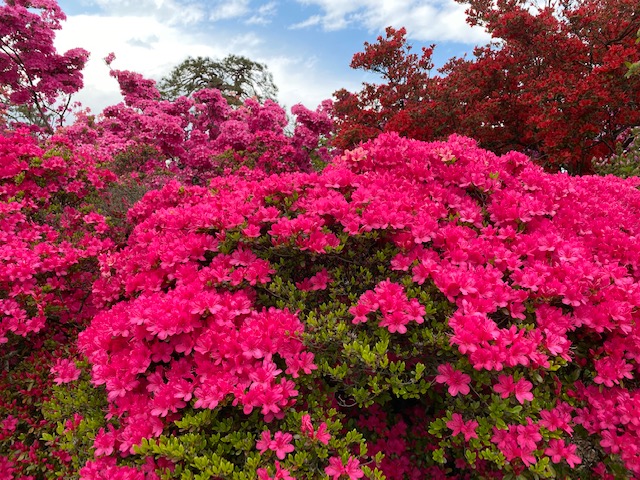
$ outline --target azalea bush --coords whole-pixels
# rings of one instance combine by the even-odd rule
[[[235,172],[254,177],[267,173],[287,171],[307,171],[325,165],[331,156],[325,145],[332,130],[332,122],[329,116],[331,101],[326,101],[314,112],[300,104],[292,106],[291,111],[295,118],[291,132],[286,111],[272,99],[261,103],[251,97],[236,109],[231,106],[218,89],[201,89],[189,97],[183,96],[171,101],[162,99],[154,81],[134,72],[111,69],[111,74],[118,82],[125,102],[106,108],[100,116],[80,115],[75,123],[65,129],[65,134],[75,142],[92,146],[112,156],[129,156],[130,162],[121,166],[134,173],[147,176],[147,182],[156,187],[167,182],[166,173],[186,183],[205,184],[210,177]],[[106,60],[110,66],[114,59],[112,54]],[[130,155],[143,150],[143,155]]]
[[[473,140],[454,136],[448,142],[426,143],[385,135],[337,158],[321,173],[276,174],[259,181],[230,176],[214,179],[208,189],[169,182],[163,189],[148,193],[128,214],[135,226],[125,249],[102,257],[94,291],[100,310],[78,340],[91,365],[94,395],[106,395],[109,413],[94,437],[95,457],[80,470],[81,478],[165,478],[510,478],[627,478],[639,474],[637,423],[632,413],[636,394],[638,277],[638,180],[546,174],[519,152],[499,157],[478,148]]]

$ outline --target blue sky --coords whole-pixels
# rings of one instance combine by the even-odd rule
[[[376,81],[371,74],[349,69],[349,63],[354,53],[362,50],[364,41],[374,42],[387,26],[407,27],[409,41],[419,53],[421,45],[437,44],[434,59],[437,67],[453,56],[471,52],[474,45],[487,43],[489,37],[482,29],[469,27],[465,22],[464,7],[451,0],[58,0],[68,19],[55,40],[60,51],[82,46],[92,54],[85,71],[85,88],[77,98],[96,113],[106,106],[120,101],[116,83],[108,74],[108,69],[102,60],[111,51],[117,55],[113,68],[134,70],[157,81],[188,56],[207,56],[221,58],[231,53],[245,56],[267,64],[279,89],[279,101],[288,108],[299,102],[312,109],[339,88],[357,91],[363,81]]]

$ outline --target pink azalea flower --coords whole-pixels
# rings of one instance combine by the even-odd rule
[[[55,365],[50,369],[51,373],[55,375],[54,382],[58,385],[65,383],[69,383],[78,379],[81,373],[81,369],[78,369],[74,361],[69,359],[57,359]]]
[[[328,476],[332,477],[332,480],[338,480],[343,473],[345,473],[345,468],[340,458],[334,456],[329,459],[329,465],[325,468],[325,472]]]
[[[533,423],[529,417],[527,425],[516,425],[517,443],[523,448],[528,448],[534,450],[537,448],[537,444],[542,438],[539,425]]]
[[[514,390],[516,398],[520,404],[524,404],[525,400],[531,401],[535,398],[531,392],[532,387],[533,387],[532,383],[524,379],[520,379],[515,385],[515,389]]]
[[[313,428],[310,415],[306,414],[301,416],[301,431],[302,433],[311,437],[313,436],[314,429]]]
[[[356,480],[361,478],[364,476],[364,472],[360,468],[360,464],[359,460],[351,456],[350,456],[345,466],[345,473],[349,478],[351,480]]]
[[[93,446],[95,450],[95,456],[108,456],[112,454],[114,450],[115,444],[115,436],[114,427],[111,425],[109,425],[109,432],[105,432],[104,428],[100,428],[100,429],[96,435]]]
[[[316,440],[325,445],[327,445],[331,437],[327,430],[327,424],[323,421],[315,432],[314,431],[310,415],[306,414],[301,417],[301,432],[306,435],[310,438]]]
[[[327,430],[327,424],[323,421],[319,426],[317,430],[314,435],[314,438],[318,440],[321,444],[328,445],[330,438],[331,440],[331,435]]]
[[[462,426],[461,431],[463,434],[467,442],[472,438],[478,438],[476,430],[479,425],[478,421],[473,420],[469,420]]]
[[[476,429],[479,425],[477,421],[474,420],[464,421],[462,415],[458,413],[454,413],[451,420],[447,423],[447,427],[452,430],[452,435],[456,436],[461,433],[464,435],[465,441],[468,441],[472,438],[478,438],[476,431]]]
[[[258,469],[256,473],[257,473],[259,480],[296,480],[295,477],[291,476],[290,472],[286,469],[282,468],[279,462],[277,460],[275,463],[276,471],[275,475],[272,477],[268,474],[267,470],[263,468]]]
[[[452,430],[452,435],[455,436],[461,433],[463,427],[465,422],[464,421],[462,415],[458,413],[454,413],[451,420],[447,422],[446,426]]]
[[[577,447],[575,444],[566,445],[564,441],[560,439],[551,439],[549,442],[549,446],[544,453],[549,456],[554,463],[558,463],[564,460],[568,463],[571,468],[574,468],[576,464],[582,463],[581,458],[574,453]]]
[[[289,433],[284,433],[279,431],[274,434],[274,439],[269,446],[270,449],[275,452],[277,457],[281,460],[285,459],[286,454],[294,451],[294,447],[291,443],[293,436]]]
[[[360,468],[360,461],[350,455],[345,466],[340,457],[334,457],[329,458],[329,465],[325,469],[325,473],[330,476],[332,476],[332,480],[338,480],[343,475],[347,475],[350,480],[356,480],[361,478],[364,476],[364,472]]]
[[[498,380],[498,383],[493,388],[495,392],[500,394],[501,398],[507,398],[514,393],[519,403],[523,404],[525,400],[532,401],[534,397],[531,391],[533,386],[532,383],[524,379],[517,380],[519,381],[515,383],[512,375],[501,375]]]
[[[271,432],[267,430],[266,430],[261,433],[261,439],[256,443],[256,447],[260,453],[260,454],[264,454],[266,451],[270,449],[270,446],[272,441],[271,436]]]
[[[449,363],[438,365],[439,375],[434,379],[439,383],[445,383],[449,386],[448,391],[450,395],[455,396],[459,393],[466,396],[470,391],[469,384],[471,380],[470,376],[454,369]]]

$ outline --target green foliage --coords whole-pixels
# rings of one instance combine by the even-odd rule
[[[640,74],[640,61],[632,63],[627,63],[628,71],[625,75],[626,79],[636,75]],[[640,28],[637,33],[638,40],[637,38],[636,42],[638,44],[640,44]]]
[[[76,403],[69,398],[62,403],[70,414],[52,419],[45,412],[56,387],[52,387],[50,368],[55,358],[61,355],[59,343],[42,334],[32,336],[29,343],[22,338],[11,335],[8,342],[3,345],[3,354],[0,358],[0,425],[0,455],[9,459],[26,475],[32,475],[35,479],[64,478],[71,478],[72,464],[64,448],[47,436],[56,430],[63,431],[67,420],[72,419]],[[8,428],[8,419],[14,419],[16,423],[14,428]],[[63,327],[58,335],[57,341],[65,338]],[[105,401],[91,391],[91,396],[99,401]],[[72,434],[73,441],[77,441],[76,435]],[[99,418],[103,422],[103,413]]]
[[[612,175],[623,178],[635,177],[640,176],[640,127],[636,127],[628,132],[625,139],[617,145],[617,153],[608,158],[602,159],[596,159],[593,161],[594,171],[599,175]]]
[[[51,398],[42,405],[42,412],[45,419],[52,428],[41,435],[41,440],[46,443],[47,449],[65,452],[68,456],[65,472],[56,472],[56,475],[64,473],[64,479],[79,479],[79,472],[88,460],[93,459],[93,442],[98,431],[106,426],[105,415],[107,411],[106,395],[103,388],[98,388],[91,384],[87,364],[83,363],[79,365],[83,372],[80,378],[74,382],[53,387]],[[60,478],[56,476],[50,478]]]
[[[173,469],[164,473],[162,478],[199,479],[221,478],[239,480],[256,478],[256,471],[260,467],[278,460],[273,451],[268,451],[261,455],[255,447],[263,430],[299,431],[302,412],[291,412],[275,425],[265,425],[257,412],[248,416],[244,415],[241,410],[233,407],[226,407],[213,410],[187,412],[169,428],[169,433],[156,439],[144,440],[136,450],[136,456],[170,460]],[[286,468],[299,479],[312,479],[320,477],[325,461],[332,451],[348,451],[355,446],[362,452],[366,452],[366,444],[361,434],[352,429],[342,437],[334,437],[327,446],[298,434],[294,435],[293,443],[295,450],[285,458]],[[343,427],[335,410],[325,408],[319,404],[313,404],[312,416],[336,418],[333,422],[328,422],[328,430],[334,435],[341,432]]]

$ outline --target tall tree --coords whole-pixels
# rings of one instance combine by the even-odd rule
[[[62,124],[70,104],[71,95],[83,87],[82,71],[89,55],[87,51],[79,48],[70,50],[63,54],[59,54],[54,47],[55,31],[61,29],[61,24],[66,18],[55,1],[41,0],[7,0],[0,7],[0,112],[5,120],[32,124],[49,133]]]
[[[245,99],[255,97],[262,102],[267,99],[276,100],[278,89],[274,83],[272,75],[265,64],[259,63],[242,56],[229,55],[221,60],[215,60],[208,57],[189,57],[171,71],[169,75],[165,77],[160,81],[158,86],[163,98],[172,100],[180,96],[188,96],[199,90],[207,88],[219,89],[230,104],[241,105]]]

